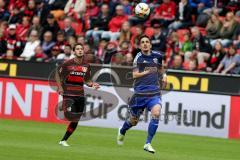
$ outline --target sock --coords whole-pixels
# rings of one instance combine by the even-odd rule
[[[149,124],[148,130],[148,134],[146,142],[146,144],[151,143],[152,140],[156,132],[158,127],[159,119],[151,119],[150,123]]]
[[[121,134],[124,135],[125,135],[126,131],[132,127],[133,126],[129,123],[131,122],[125,121],[120,131]]]
[[[65,141],[70,137],[77,127],[78,123],[79,122],[71,122],[68,126],[67,130],[61,141]]]

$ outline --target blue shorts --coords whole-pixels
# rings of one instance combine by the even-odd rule
[[[161,107],[161,96],[159,95],[150,96],[146,96],[140,95],[142,96],[137,95],[133,95],[129,102],[129,109],[131,116],[137,117],[141,117],[140,116],[143,112],[146,107],[148,111],[152,111],[151,110],[155,105],[159,104]]]

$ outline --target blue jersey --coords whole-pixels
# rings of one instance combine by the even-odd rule
[[[159,85],[160,75],[159,70],[162,65],[162,57],[161,53],[155,51],[151,51],[151,54],[149,55],[144,55],[143,53],[139,52],[136,56],[134,60],[134,70],[139,70],[137,71],[142,72],[145,70],[150,70],[148,69],[155,70],[155,71],[142,77],[138,78],[135,79],[134,84],[134,89],[135,93],[139,94],[143,93],[144,94],[155,94],[160,92],[160,83]]]

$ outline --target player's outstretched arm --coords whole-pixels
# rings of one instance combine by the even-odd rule
[[[99,89],[100,87],[100,85],[98,83],[90,81],[90,80],[86,81],[85,80],[85,84],[89,87],[96,89]]]

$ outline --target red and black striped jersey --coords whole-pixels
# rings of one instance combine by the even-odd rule
[[[76,62],[75,61],[74,59],[70,59],[62,64],[62,65],[58,67],[58,71],[61,83],[63,90],[63,95],[74,96],[84,96],[84,82],[89,80],[90,78],[90,66],[89,64],[84,62],[80,64]]]

